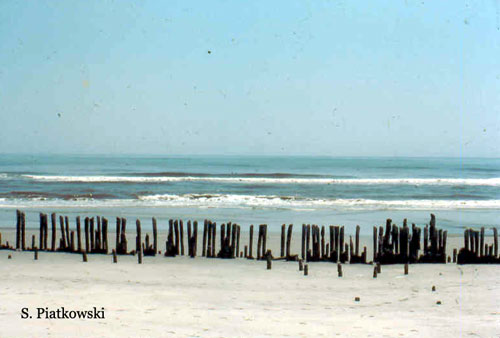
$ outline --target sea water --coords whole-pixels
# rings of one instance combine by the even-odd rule
[[[15,223],[15,209],[22,209],[28,214],[28,227],[37,227],[39,212],[55,212],[71,216],[102,215],[111,219],[118,216],[148,220],[152,216],[158,217],[161,228],[169,218],[201,220],[208,218],[218,222],[237,222],[245,227],[251,224],[269,223],[271,230],[277,230],[282,223],[293,224],[345,225],[349,228],[359,224],[364,234],[370,234],[372,226],[383,224],[388,217],[400,225],[405,217],[410,224],[425,225],[432,213],[436,214],[439,225],[454,233],[461,233],[464,227],[497,226],[500,207],[500,159],[446,158],[366,158],[223,156],[121,156],[31,155],[0,155],[0,227],[12,227]]]

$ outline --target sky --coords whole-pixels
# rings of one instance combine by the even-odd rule
[[[1,0],[0,5],[0,153],[145,154],[175,155],[182,154],[371,156],[409,156],[500,157],[500,1],[304,1],[143,1],[23,1]]]

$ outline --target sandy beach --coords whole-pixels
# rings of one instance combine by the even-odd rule
[[[39,252],[39,259],[35,261],[31,252],[0,251],[0,337],[113,337],[293,337],[342,336],[365,337],[455,337],[464,336],[497,337],[500,333],[500,285],[497,265],[411,264],[408,276],[403,274],[403,265],[382,265],[382,273],[374,280],[372,265],[343,265],[343,278],[338,278],[336,264],[321,262],[309,264],[309,275],[305,276],[299,271],[297,262],[273,261],[272,270],[266,270],[266,262],[242,259],[227,260],[198,257],[193,259],[186,257],[166,258],[162,256],[146,257],[140,266],[135,256],[119,256],[117,264],[113,264],[111,255],[89,255],[88,263],[83,263],[80,254]],[[88,310],[105,308],[105,319],[37,319],[37,307],[53,310],[63,307],[67,310]],[[269,244],[273,251],[279,248],[279,236],[271,232]],[[452,236],[448,248],[461,246],[461,238]],[[22,308],[28,308],[32,319],[21,319]],[[362,238],[364,244],[370,239]],[[12,236],[11,231],[4,238]]]

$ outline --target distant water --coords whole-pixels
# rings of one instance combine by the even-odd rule
[[[20,208],[29,211],[59,211],[68,214],[86,212],[92,214],[143,216],[154,215],[169,217],[209,217],[223,220],[227,218],[242,222],[290,223],[313,222],[325,224],[350,223],[366,223],[371,226],[382,222],[384,217],[402,218],[411,215],[419,222],[425,222],[430,211],[444,216],[444,225],[450,228],[475,225],[497,225],[500,208],[500,159],[398,158],[262,157],[239,157],[197,156],[193,157],[51,156],[0,155],[0,226],[9,226],[13,220],[13,209]]]

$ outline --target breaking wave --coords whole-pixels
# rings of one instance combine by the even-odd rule
[[[72,182],[115,183],[150,183],[173,182],[198,182],[236,183],[259,184],[313,184],[356,185],[432,185],[455,186],[489,186],[500,187],[500,178],[484,178],[480,179],[468,178],[350,178],[346,179],[336,178],[318,178],[288,177],[250,177],[246,176],[234,177],[192,176],[63,176],[41,175],[22,175],[24,178],[36,181],[55,182]]]
[[[500,209],[500,200],[401,200],[344,199],[326,199],[304,198],[292,196],[257,195],[213,194],[185,194],[181,195],[165,194],[139,196],[135,199],[97,199],[89,198],[55,199],[38,197],[34,198],[4,199],[0,198],[0,207],[83,207],[90,208],[95,207],[99,208],[106,207],[149,207],[202,208],[246,208],[269,209],[318,210],[318,209],[347,210],[442,210],[465,209]]]

